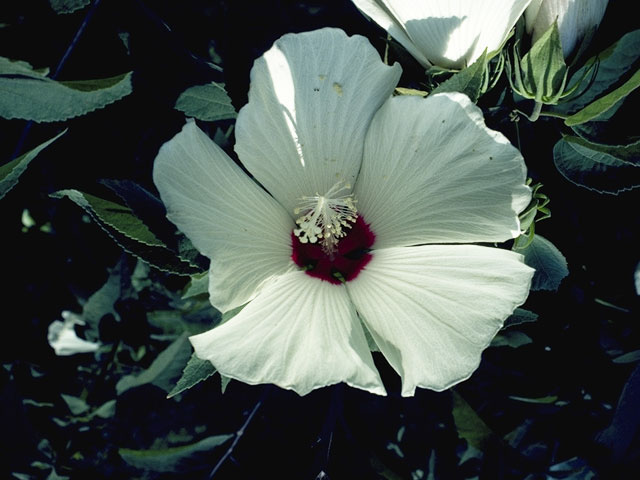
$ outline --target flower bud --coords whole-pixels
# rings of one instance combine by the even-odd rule
[[[563,53],[565,58],[569,57],[580,42],[588,38],[591,33],[597,28],[603,17],[609,0],[532,0],[525,12],[526,32],[532,35],[532,44],[536,42],[550,27],[556,19],[558,27]]]

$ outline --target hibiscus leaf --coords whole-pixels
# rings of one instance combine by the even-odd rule
[[[185,332],[159,354],[149,367],[138,375],[127,375],[121,378],[116,385],[116,393],[120,395],[131,388],[138,387],[143,385],[152,384],[168,392],[172,388],[174,380],[179,376],[185,364],[187,364],[191,350],[188,338],[188,333]]]
[[[204,273],[193,275],[190,282],[187,286],[181,298],[184,299],[190,298],[202,295],[208,295],[209,276],[205,271]]]
[[[83,8],[89,4],[92,0],[48,0],[53,10],[58,14],[67,14],[72,13]]]
[[[553,149],[554,163],[559,172],[570,181],[580,186],[601,193],[614,194],[640,187],[640,168],[604,152],[594,150],[590,147],[569,139],[563,138],[557,142]]]
[[[492,347],[503,347],[518,348],[524,345],[532,343],[533,341],[529,336],[522,332],[515,330],[509,329],[501,332],[495,336],[490,345]]]
[[[193,444],[186,445],[161,449],[147,450],[136,450],[124,448],[120,448],[118,452],[123,459],[129,464],[140,469],[154,472],[165,473],[178,473],[184,478],[184,473],[204,469],[207,465],[211,455],[210,452],[215,448],[223,445],[234,436],[230,434],[224,434],[207,437]]]
[[[25,171],[29,164],[38,154],[61,136],[66,133],[66,129],[49,140],[43,143],[26,153],[4,165],[0,166],[0,200],[17,184],[21,175]]]
[[[584,88],[580,87],[571,95],[564,99],[562,103],[556,106],[552,110],[559,113],[572,114],[581,110],[615,86],[620,84],[634,67],[640,59],[640,30],[636,30],[626,34],[619,40],[606,49],[587,61],[584,66],[573,74],[568,84],[574,85],[585,77],[589,84]],[[593,69],[594,73],[589,76],[588,69]]]
[[[176,253],[178,257],[194,266],[204,270],[208,267],[208,260],[199,253],[184,234],[176,230],[174,225],[167,220],[165,207],[159,198],[138,184],[130,180],[122,180],[107,179],[100,181],[119,196],[131,210],[133,214],[147,226],[153,234],[159,237],[163,243]]]
[[[9,119],[21,119],[39,122],[49,122],[62,121],[85,114],[110,104],[130,94],[132,90],[131,72],[108,78],[91,80],[59,82],[46,77],[45,73],[33,69],[25,62],[15,62],[0,56],[0,89],[3,93],[0,97],[0,116]]]
[[[565,136],[564,140],[570,143],[581,145],[586,148],[594,151],[604,153],[616,158],[624,162],[628,162],[631,164],[640,165],[640,140],[626,145],[610,145],[591,142],[581,137],[573,136]]]
[[[520,308],[516,308],[510,317],[508,317],[504,324],[503,328],[507,328],[511,327],[525,323],[535,322],[538,318],[537,314],[528,310]]]
[[[97,335],[100,321],[104,315],[111,314],[116,319],[120,318],[114,306],[118,300],[125,297],[125,293],[123,287],[124,279],[128,276],[123,271],[126,267],[125,261],[120,261],[115,267],[109,270],[109,276],[106,282],[95,292],[91,295],[83,305],[82,316],[82,320],[86,322],[91,332]]]
[[[202,360],[193,353],[182,373],[181,377],[167,396],[168,399],[190,388],[212,376],[217,371],[208,360]]]
[[[144,223],[134,216],[129,208],[120,204],[83,193],[76,190],[62,190],[50,195],[54,198],[60,198],[67,197],[85,210],[108,235],[122,248],[129,253],[163,271],[184,275],[191,275],[202,271],[202,269],[182,260],[151,233]]]
[[[77,397],[64,394],[61,394],[62,399],[64,400],[68,407],[70,411],[73,415],[80,415],[88,411],[90,407],[86,402],[86,401],[82,399]]]
[[[457,73],[436,87],[431,93],[432,94],[447,92],[460,92],[465,94],[475,103],[483,92],[483,88],[485,85],[485,80],[487,65],[487,52],[485,51],[473,64]]]
[[[549,290],[556,291],[562,281],[568,274],[567,262],[565,258],[562,254],[550,241],[539,235],[535,235],[532,242],[524,248],[515,248],[515,251],[524,255],[524,260],[526,264],[536,269],[532,282],[531,290]]]
[[[566,126],[573,126],[582,124],[595,119],[616,105],[633,91],[640,86],[640,69],[634,73],[635,74],[619,87],[594,101],[574,114],[565,119]]]
[[[183,112],[188,116],[204,121],[216,121],[236,118],[237,114],[225,89],[223,84],[213,82],[209,84],[193,86],[181,93],[176,102],[175,108]]]
[[[493,432],[461,395],[453,390],[453,407],[452,412],[454,421],[458,431],[458,435],[476,448],[482,451],[486,448],[494,436]]]

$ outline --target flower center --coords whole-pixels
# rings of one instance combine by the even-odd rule
[[[356,221],[357,211],[353,195],[349,193],[350,185],[339,183],[335,184],[325,195],[318,195],[301,198],[299,207],[294,210],[295,215],[303,214],[295,220],[299,228],[294,229],[294,235],[298,238],[300,243],[320,244],[327,255],[332,255],[336,252],[339,239],[347,235],[347,229],[353,228],[351,224]]]
[[[372,256],[369,252],[376,238],[369,226],[357,212],[350,185],[341,182],[336,184],[324,194],[300,198],[300,204],[293,212],[300,217],[295,221],[299,228],[295,228],[292,233],[292,260],[309,275],[337,285],[354,279],[370,260]]]

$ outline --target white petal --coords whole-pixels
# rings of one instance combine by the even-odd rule
[[[83,325],[85,323],[79,315],[69,311],[63,311],[62,314],[63,321],[55,320],[49,325],[47,338],[50,345],[54,350],[55,354],[59,356],[68,356],[80,353],[89,353],[97,351],[100,346],[100,343],[91,342],[78,337],[74,328],[74,324]]]
[[[359,210],[376,235],[375,248],[432,243],[502,242],[520,234],[520,226],[517,214],[529,204],[531,192],[525,184],[526,168],[519,151],[500,133],[486,127],[480,110],[465,95],[449,93],[420,98],[412,96],[394,97],[383,106],[374,118],[365,142],[365,158],[355,189]]]
[[[282,36],[255,64],[252,70],[248,104],[240,110],[236,125],[236,152],[245,166],[266,189],[291,213],[301,196],[322,195],[339,181],[352,185],[361,163],[364,137],[373,114],[390,95],[401,74],[400,65],[387,66],[382,63],[378,54],[363,36],[347,37],[342,30],[325,28],[317,31]]]
[[[168,218],[184,232],[200,252],[211,258],[210,295],[212,304],[222,312],[245,303],[255,296],[264,283],[292,267],[290,237],[294,222],[278,203],[256,184],[193,122],[188,122],[174,138],[162,146],[155,161],[153,178],[168,212]]]
[[[486,49],[491,52],[499,49],[513,27],[531,0],[378,0],[379,9],[383,9],[401,26],[413,43],[431,63],[442,67],[460,69],[474,62]],[[374,10],[370,5],[353,0],[365,12]],[[396,30],[387,31],[403,45],[407,42],[402,36],[395,37]],[[369,15],[375,20],[382,17],[381,13],[375,16]]]
[[[527,11],[525,16],[527,23],[527,31],[532,32],[532,43],[536,42],[556,20],[558,26],[564,57],[570,56],[578,41],[582,39],[589,29],[597,27],[602,19],[608,4],[608,0],[544,0],[537,11],[534,4],[528,8],[534,8],[531,12]]]
[[[420,63],[426,67],[432,65],[415,43],[410,38],[404,27],[385,5],[391,3],[378,0],[352,0],[356,7],[372,20],[385,30],[398,42]]]
[[[198,357],[210,361],[223,375],[251,384],[272,383],[303,395],[314,389],[341,382],[384,396],[385,391],[371,357],[363,330],[344,287],[313,278],[300,271],[285,274],[267,287],[235,317],[210,331],[190,338]]]
[[[479,365],[481,355],[505,320],[527,297],[533,270],[524,264],[521,256],[511,251],[494,248],[466,245],[429,245],[425,246],[396,248],[375,251],[373,258],[359,276],[347,284],[349,294],[383,354],[402,378],[402,396],[412,396],[417,386],[440,391],[468,378]]]

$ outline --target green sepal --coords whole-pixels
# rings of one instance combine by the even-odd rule
[[[520,56],[518,42],[513,47],[513,65],[507,64],[508,77],[513,90],[524,98],[532,99],[537,102],[549,105],[557,104],[564,93],[568,73],[562,50],[557,24],[554,22],[543,35],[521,59]]]
[[[533,239],[535,231],[535,222],[541,221],[550,217],[551,213],[548,205],[550,201],[547,195],[541,191],[542,183],[537,183],[531,187],[532,191],[532,197],[528,206],[520,213],[519,217],[522,234],[514,240],[514,248],[525,248],[530,244]],[[528,178],[526,184],[531,185],[532,179]]]
[[[485,50],[481,56],[470,66],[456,73],[448,79],[436,87],[431,93],[432,94],[447,92],[460,92],[465,94],[475,103],[481,95],[487,91],[490,83],[489,81],[490,77],[488,66],[487,51]]]

